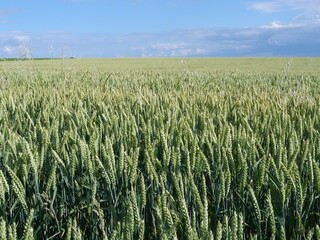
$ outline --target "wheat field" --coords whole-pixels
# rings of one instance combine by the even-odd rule
[[[79,59],[0,62],[0,239],[126,239],[220,239],[230,240],[253,239],[320,239],[320,59],[253,59],[163,59],[83,60]]]

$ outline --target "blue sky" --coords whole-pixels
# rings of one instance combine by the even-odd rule
[[[0,7],[0,57],[14,57],[30,54],[34,57],[59,57],[62,53],[67,57],[200,57],[289,56],[320,56],[320,0],[286,0],[246,1],[226,0],[222,1],[202,0],[2,0]]]

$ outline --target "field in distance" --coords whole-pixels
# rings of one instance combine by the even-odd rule
[[[74,59],[66,58],[62,61],[61,59],[46,59],[26,61],[11,61],[0,60],[0,67],[4,69],[17,70],[26,69],[53,70],[51,69],[59,70],[62,68],[65,70],[80,70],[107,71],[117,72],[130,71],[182,71],[187,68],[191,71],[208,71],[212,72],[217,71],[244,72],[283,72],[283,71],[300,73],[298,72],[319,73],[320,71],[320,58],[256,58],[121,58],[99,59]]]

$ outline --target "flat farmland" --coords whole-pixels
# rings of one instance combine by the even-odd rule
[[[66,59],[57,59],[0,61],[0,239],[233,239],[320,239],[320,58],[177,58],[109,59]]]
[[[27,60],[21,61],[13,59],[10,61],[0,60],[0,67],[12,70],[18,70],[22,68],[27,69],[34,67],[40,70],[49,70],[53,69],[58,70],[62,67],[71,70],[83,70],[106,71],[116,72],[131,71],[181,71],[187,67],[194,71],[202,71],[209,72],[220,71],[250,73],[255,72],[267,72],[278,73],[284,71],[299,72],[318,73],[320,70],[320,58],[255,58],[253,57],[249,58],[135,58],[83,59],[74,59],[66,58],[62,61],[61,59],[43,59],[28,61]]]

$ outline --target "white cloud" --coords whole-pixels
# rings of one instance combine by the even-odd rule
[[[4,52],[10,56],[14,56],[16,54],[17,50],[18,49],[14,46],[4,46],[3,49]]]
[[[252,2],[249,6],[249,8],[255,10],[266,13],[272,13],[282,11],[297,11],[296,16],[290,21],[285,23],[277,21],[273,21],[271,24],[260,26],[261,29],[272,29],[276,30],[292,28],[316,28],[320,26],[320,0],[271,0],[267,1],[259,1]]]
[[[132,50],[136,51],[137,53],[140,52],[140,56],[145,57],[185,57],[198,56],[202,56],[206,54],[206,50],[202,48],[196,46],[195,44],[189,43],[188,44],[183,42],[175,43],[171,43],[165,42],[167,43],[155,43],[148,46],[143,47],[139,48],[133,48]]]
[[[187,46],[187,44],[186,44],[182,42],[183,43],[159,43],[153,44],[152,43],[151,48],[159,50],[170,50],[181,49]]]
[[[0,8],[0,24],[3,24],[8,22],[7,18],[12,16],[14,15],[22,9],[16,8]]]
[[[252,9],[263,12],[270,13],[279,11],[292,10],[301,10],[309,14],[314,13],[312,14],[319,13],[320,13],[320,1],[318,0],[273,0],[269,1],[257,2],[252,2],[249,6],[250,9]]]
[[[292,28],[301,27],[304,25],[300,23],[295,23],[283,24],[276,22],[272,22],[272,23],[268,25],[264,25],[259,28],[270,29],[275,29]]]
[[[23,35],[16,35],[18,36],[14,36],[14,40],[15,39],[20,42],[25,42],[30,41],[31,38],[29,36]]]
[[[0,18],[5,18],[10,17],[14,15],[18,12],[22,10],[18,8],[0,8]]]
[[[252,2],[254,3],[250,4],[249,8],[252,9],[263,12],[267,13],[271,13],[280,11],[281,7],[282,6],[278,4],[280,3],[274,2]]]
[[[27,42],[28,52],[24,51],[25,55],[31,55],[35,57],[60,57],[61,51],[67,42],[68,47],[63,54],[67,57],[144,57],[194,57],[198,56],[209,57],[231,56],[235,57],[256,56],[320,56],[320,26],[307,26],[302,24],[292,23],[286,24],[274,22],[268,25],[248,28],[216,28],[198,29],[178,30],[171,32],[166,32],[155,34],[140,34],[120,35],[114,36],[106,34],[78,34],[67,32],[49,32],[38,34],[29,34],[25,32],[16,32],[0,33],[0,57],[9,57],[16,56],[24,49],[18,47]]]

